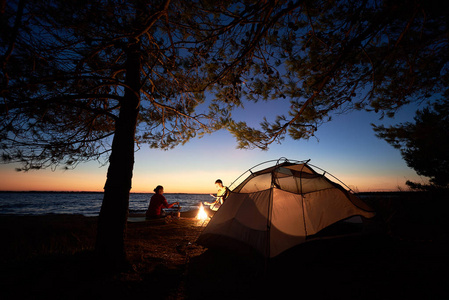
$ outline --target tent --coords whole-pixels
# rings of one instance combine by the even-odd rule
[[[256,166],[244,173],[230,186],[231,192],[228,198],[215,214],[198,238],[197,243],[208,248],[225,248],[233,250],[254,249],[265,257],[274,257],[292,247],[305,242],[308,237],[317,233],[324,228],[341,220],[354,216],[361,216],[365,218],[370,218],[374,216],[374,211],[346,187],[328,179],[324,170],[311,165],[306,161],[290,161],[284,158],[276,161],[270,161]],[[258,171],[256,169],[268,162],[272,165]],[[335,179],[332,175],[326,174]]]

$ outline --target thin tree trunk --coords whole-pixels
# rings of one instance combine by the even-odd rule
[[[109,160],[109,166],[104,191],[104,196],[99,217],[96,246],[96,250],[99,257],[103,262],[109,263],[111,267],[121,267],[127,260],[124,243],[129,206],[129,195],[132,185],[132,180],[134,161],[134,142],[140,99],[139,93],[140,85],[140,64],[139,43],[135,42],[127,50],[126,75],[126,83],[128,87],[125,90],[124,99],[121,103],[119,117],[116,123],[116,127]]]

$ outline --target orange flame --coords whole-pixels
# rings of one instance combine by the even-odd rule
[[[200,207],[198,213],[196,217],[196,219],[201,220],[205,220],[209,217],[208,216],[205,210],[204,209],[203,205],[204,204],[200,203]]]

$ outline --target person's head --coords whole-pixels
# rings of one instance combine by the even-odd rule
[[[159,185],[154,189],[154,192],[157,194],[162,194],[163,192],[163,186]]]
[[[215,181],[215,185],[220,188],[224,186],[223,185],[222,180],[218,179]]]

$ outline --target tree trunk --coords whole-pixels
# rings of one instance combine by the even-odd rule
[[[131,189],[134,161],[134,141],[139,110],[140,98],[139,94],[140,86],[140,56],[139,52],[140,44],[136,42],[129,46],[127,50],[126,73],[126,77],[125,81],[127,85],[125,91],[124,98],[121,103],[119,115],[116,125],[109,161],[109,165],[106,182],[104,188],[104,196],[99,216],[96,246],[96,251],[100,260],[114,268],[119,267],[126,263],[127,259],[124,244],[129,206],[129,194]]]

